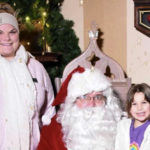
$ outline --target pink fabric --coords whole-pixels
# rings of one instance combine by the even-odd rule
[[[36,150],[40,137],[40,127],[42,127],[42,126],[50,123],[51,119],[55,114],[55,108],[51,105],[53,101],[54,97],[54,95],[52,85],[49,77],[48,74],[42,64],[35,59],[31,57],[30,58],[28,63],[28,67],[31,74],[34,79],[34,84],[35,82],[37,96],[36,101],[37,108],[36,110],[36,114],[33,118],[33,131],[31,134],[31,149],[29,150]],[[0,115],[3,115],[3,94],[5,94],[5,91],[3,91],[2,86],[2,81],[0,81]],[[3,125],[4,127],[4,121],[3,123],[1,119],[0,121],[0,130],[1,128],[0,135],[0,148],[3,141],[3,135],[5,135],[5,131]],[[44,116],[43,122],[41,121]],[[12,99],[13,101],[13,98]],[[43,107],[44,106],[46,107]]]
[[[35,150],[39,141],[40,137],[39,127],[41,127],[50,123],[51,119],[55,114],[55,108],[51,105],[53,101],[54,97],[54,95],[52,85],[49,77],[48,74],[42,64],[35,59],[34,58],[30,58],[28,65],[29,70],[31,74],[35,84],[37,92],[37,110],[38,108],[36,115],[33,119],[33,135],[31,135],[33,140],[32,149]],[[47,118],[46,122],[42,122],[42,118],[43,116]],[[41,117],[38,117],[39,116]]]

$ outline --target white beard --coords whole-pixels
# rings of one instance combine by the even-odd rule
[[[61,123],[62,127],[62,131],[64,135],[63,138],[64,141],[68,150],[114,150],[115,137],[116,131],[116,121],[112,111],[109,108],[105,107],[102,108],[98,107],[92,107],[81,109],[80,109],[75,105],[70,106],[72,105],[68,106],[62,106],[62,108],[64,108],[59,111],[57,121]]]

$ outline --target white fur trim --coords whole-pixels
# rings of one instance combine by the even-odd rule
[[[12,15],[8,13],[0,13],[0,25],[7,24],[9,24],[15,27],[18,31],[19,32],[18,22],[16,18]]]
[[[1,136],[0,134],[0,149],[3,150],[9,149],[14,150],[28,150],[30,149],[31,139],[31,134],[33,130],[32,127],[33,122],[32,121],[33,117],[35,117],[36,105],[36,90],[30,73],[26,64],[28,56],[28,54],[22,45],[21,45],[17,51],[16,56],[10,61],[1,56],[0,57],[0,79],[1,89],[5,92],[0,92],[2,93],[1,100],[1,104],[3,104],[3,107],[1,109],[0,121],[3,126],[3,130]],[[2,135],[3,138],[1,138]]]
[[[103,91],[110,87],[111,85],[111,84],[107,79],[99,70],[95,68],[94,70],[88,69],[84,69],[86,70],[82,73],[77,73],[73,74],[71,81],[69,82],[68,89],[68,95],[66,96],[71,97],[77,98],[75,97],[77,97],[93,91]]]
[[[43,125],[47,125],[51,123],[51,118],[56,114],[55,107],[51,107],[51,111],[46,112],[42,117],[42,121]]]

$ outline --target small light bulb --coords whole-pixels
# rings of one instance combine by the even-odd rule
[[[80,5],[83,5],[83,0],[80,0]]]
[[[51,26],[47,23],[46,22],[46,27],[49,28]]]
[[[46,4],[49,4],[49,0],[46,0]]]
[[[45,17],[48,15],[46,14],[48,13],[44,12],[41,14]]]
[[[28,16],[24,19],[28,22],[30,19],[30,17]]]
[[[30,42],[27,42],[28,47],[30,44]]]

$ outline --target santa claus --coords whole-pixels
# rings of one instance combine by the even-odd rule
[[[56,115],[52,120],[51,124],[42,128],[41,135],[40,144],[39,142],[38,150],[114,150],[115,137],[116,133],[116,128],[117,122],[121,119],[122,111],[120,105],[120,101],[114,94],[109,81],[99,70],[95,69],[86,69],[79,67],[72,71],[63,83],[59,92],[53,104],[54,105],[60,105],[60,109],[58,111]]]

